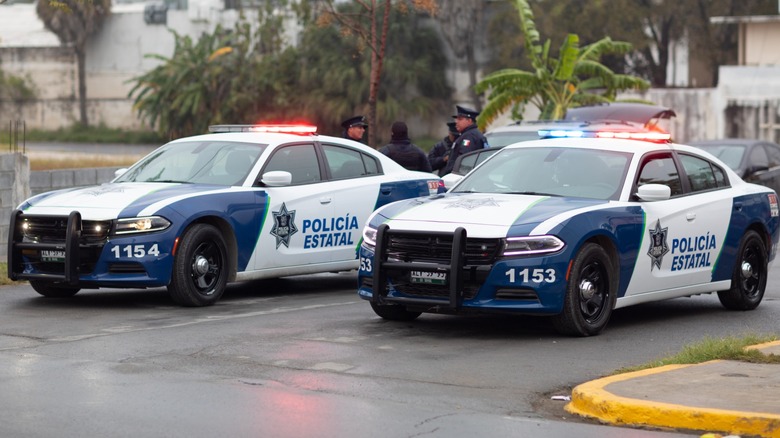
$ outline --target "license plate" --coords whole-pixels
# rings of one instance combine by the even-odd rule
[[[411,271],[410,275],[411,283],[426,284],[431,284],[442,285],[446,284],[447,278],[447,274],[443,272],[417,271]]]
[[[65,250],[41,250],[40,255],[41,261],[46,262],[65,262]]]

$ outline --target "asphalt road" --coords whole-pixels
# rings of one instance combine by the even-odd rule
[[[542,319],[486,316],[460,317],[425,315],[413,322],[397,323],[380,320],[355,293],[355,273],[321,275],[233,284],[218,305],[206,308],[180,308],[171,303],[164,289],[129,291],[114,290],[84,291],[69,299],[40,298],[28,285],[0,287],[0,436],[134,436],[199,437],[228,436],[301,437],[394,437],[417,436],[456,437],[492,436],[599,437],[650,437],[699,436],[696,432],[631,430],[586,423],[565,413],[550,397],[567,394],[574,385],[605,375],[621,367],[644,363],[676,352],[685,345],[710,337],[778,332],[780,296],[775,268],[763,304],[753,312],[733,312],[723,309],[714,295],[673,300],[617,310],[603,335],[590,338],[562,338]]]

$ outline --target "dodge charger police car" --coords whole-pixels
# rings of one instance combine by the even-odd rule
[[[25,200],[11,216],[8,247],[9,278],[28,281],[39,294],[49,297],[68,297],[85,288],[138,288],[166,286],[173,300],[185,306],[211,305],[219,299],[229,281],[357,269],[357,251],[363,223],[375,208],[397,200],[434,194],[444,189],[441,180],[433,174],[408,171],[373,149],[353,141],[316,134],[312,126],[251,126],[225,125],[213,127],[215,133],[175,140],[153,151],[108,184],[45,193]]]
[[[466,176],[446,194],[395,202],[373,212],[364,229],[360,250],[359,297],[369,301],[377,316],[392,320],[411,320],[426,312],[461,314],[472,312],[510,313],[549,316],[559,333],[576,336],[596,335],[604,329],[614,309],[651,301],[715,292],[726,309],[754,310],[763,299],[769,262],[775,258],[778,240],[778,200],[774,190],[744,182],[721,161],[699,149],[662,141],[598,138],[555,138],[519,143],[505,147]],[[561,133],[565,136],[582,136],[582,133]]]

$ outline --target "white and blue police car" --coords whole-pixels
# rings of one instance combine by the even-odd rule
[[[25,200],[11,216],[8,247],[8,278],[28,281],[37,292],[48,297],[69,297],[86,288],[141,288],[166,286],[174,302],[187,306],[205,306],[217,302],[229,281],[245,280],[358,269],[357,251],[363,224],[374,209],[394,201],[444,192],[442,181],[434,174],[409,171],[374,149],[350,140],[316,134],[316,127],[301,125],[268,126],[224,125],[212,127],[214,133],[175,140],[151,152],[108,184],[43,193]]]
[[[376,314],[388,320],[411,320],[425,313],[464,314],[473,312],[542,315],[550,317],[557,332],[580,337],[600,334],[614,309],[645,302],[715,292],[727,309],[750,310],[759,306],[765,291],[769,262],[775,258],[778,240],[778,198],[773,189],[744,182],[720,160],[698,149],[640,133],[598,133],[598,139],[595,133],[567,132],[545,139],[513,144],[502,149],[473,170],[445,194],[396,202],[374,211],[365,226],[360,250],[359,297],[369,301]]]

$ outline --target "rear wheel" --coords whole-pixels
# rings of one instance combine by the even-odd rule
[[[186,231],[181,239],[174,262],[172,277],[168,290],[171,297],[176,303],[186,306],[206,306],[215,304],[223,294],[226,287],[228,274],[226,245],[222,236],[218,229],[210,225],[204,224],[196,224]]]
[[[30,280],[30,284],[34,290],[42,296],[54,298],[60,298],[71,297],[80,291],[80,288],[61,284],[49,281],[34,280]]]
[[[751,310],[757,308],[764,296],[768,270],[768,258],[765,243],[755,231],[750,230],[743,237],[740,245],[732,279],[732,289],[717,292],[722,305],[728,309],[735,310]]]
[[[616,301],[617,285],[617,276],[607,252],[600,246],[594,243],[586,243],[575,257],[573,261],[562,312],[552,317],[553,324],[558,332],[565,335],[582,336],[590,336],[599,334],[605,327],[609,320]]]
[[[414,312],[406,310],[405,306],[393,304],[376,304],[371,301],[371,306],[376,314],[384,319],[396,321],[410,321],[415,319],[421,315],[421,312]]]

